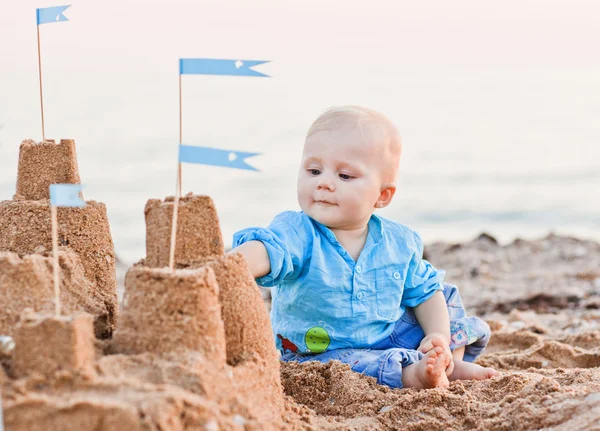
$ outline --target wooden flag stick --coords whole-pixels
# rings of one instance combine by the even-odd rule
[[[42,74],[41,59],[40,38],[40,34],[39,25],[40,24],[36,25],[37,31],[37,39],[38,57],[39,79],[40,94],[41,112],[42,136],[42,143],[46,142],[45,141],[45,135],[44,114],[43,103],[42,80]]]
[[[182,83],[181,72],[179,75],[179,144],[182,145]],[[178,160],[178,169],[179,195],[182,196],[182,167],[180,162]]]
[[[55,307],[56,317],[60,316],[61,309],[60,304],[59,272],[58,245],[58,234],[57,211],[57,207],[51,204],[51,212],[52,234],[53,258],[53,263],[54,271],[53,269],[54,281]]]
[[[173,207],[172,226],[170,247],[169,266],[170,271],[174,272],[175,249],[176,245],[177,220],[178,214],[179,198],[179,194],[177,190],[180,186],[180,184],[177,185]]]
[[[175,196],[173,206],[172,226],[170,246],[169,264],[169,268],[172,273],[174,271],[177,224],[179,200],[182,192],[182,167],[178,157],[178,161],[177,180]],[[182,142],[182,90],[181,92],[182,84],[181,73],[179,73],[179,147]],[[179,155],[180,148],[178,148],[178,153]]]

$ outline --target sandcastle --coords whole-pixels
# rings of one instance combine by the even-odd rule
[[[480,295],[483,286],[503,281],[515,291],[496,302],[489,321],[495,335],[480,363],[499,367],[505,375],[491,380],[452,382],[449,389],[392,390],[338,362],[284,363],[280,368],[268,320],[259,292],[241,255],[224,255],[216,211],[209,197],[187,196],[181,200],[175,271],[166,269],[168,250],[164,236],[169,234],[174,199],[152,200],[146,205],[147,256],[127,272],[125,302],[112,338],[97,339],[98,314],[93,307],[99,303],[97,286],[88,280],[84,263],[92,254],[81,255],[64,243],[60,251],[66,314],[57,317],[35,307],[48,301],[49,262],[44,250],[31,254],[3,253],[0,262],[0,302],[6,309],[0,324],[15,337],[0,337],[0,391],[6,430],[224,430],[471,429],[555,430],[598,429],[600,415],[599,304],[600,274],[597,267],[600,244],[550,236],[537,242],[517,241],[509,247],[511,259],[497,258],[495,274],[485,273],[470,286],[473,272],[465,269],[462,281],[464,299]],[[549,260],[556,271],[551,278],[560,288],[553,295],[580,290],[578,302],[557,301],[559,312],[536,314],[539,297],[524,298],[531,283],[531,271]],[[458,270],[489,247],[476,241],[467,245],[440,244],[429,249],[438,262],[446,255]],[[575,263],[571,257],[561,257],[554,251],[566,240],[576,252],[583,247],[591,256]],[[515,308],[515,300],[531,309],[503,314],[498,306]],[[1,219],[4,232],[16,232],[19,227]],[[60,230],[70,240],[71,231]],[[18,312],[27,305],[36,309]],[[518,270],[528,259],[530,264]]]
[[[51,140],[41,143],[28,140],[22,142],[20,150],[16,193],[13,200],[0,202],[0,304],[4,312],[0,315],[0,334],[11,335],[21,312],[28,307],[40,312],[49,312],[54,308],[51,257],[51,226],[49,204],[49,185],[55,183],[71,183],[76,184],[80,182],[74,140],[62,140],[57,144]],[[85,311],[94,316],[95,335],[100,338],[110,337],[115,327],[118,306],[114,251],[105,204],[89,200],[85,208],[58,208],[59,258],[62,272],[61,299],[65,312]]]
[[[23,179],[21,164],[41,159],[35,150],[64,152],[53,161],[55,167],[74,161],[68,150],[73,141],[40,145],[27,141],[22,144],[17,197],[0,206],[0,244],[11,251],[0,255],[0,285],[8,302],[20,295],[20,301],[32,309],[12,309],[1,322],[1,332],[13,334],[16,346],[11,354],[1,354],[4,418],[7,428],[13,430],[43,428],[47,430],[171,429],[234,430],[273,429],[297,429],[300,408],[284,397],[280,377],[280,365],[267,313],[260,292],[241,255],[225,254],[216,210],[210,197],[189,195],[181,198],[178,222],[175,271],[168,268],[168,243],[174,199],[148,201],[145,210],[147,233],[146,257],[130,268],[126,276],[123,305],[113,334],[115,313],[106,319],[113,339],[98,339],[96,294],[114,281],[114,258],[103,205],[88,202],[88,211],[59,212],[61,224],[64,316],[50,316],[51,295],[45,295],[52,285],[49,258],[35,248],[48,246],[47,222],[48,196],[44,194],[41,174],[33,186]],[[78,181],[76,166],[71,163],[68,176],[60,181]],[[106,227],[104,238],[94,226]],[[78,302],[68,305],[70,296],[79,298]],[[44,181],[57,181],[48,175]],[[94,274],[93,285],[87,279]]]

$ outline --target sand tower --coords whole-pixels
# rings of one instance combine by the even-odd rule
[[[280,380],[280,366],[267,312],[260,293],[242,255],[225,255],[217,214],[211,198],[188,195],[181,200],[177,233],[176,270],[168,269],[168,247],[164,239],[170,235],[173,199],[149,200],[145,210],[147,229],[147,257],[129,269],[126,276],[124,302],[112,340],[95,340],[100,315],[109,316],[104,320],[106,333],[114,327],[115,313],[107,305],[116,295],[114,284],[114,260],[104,205],[89,201],[86,208],[59,212],[61,250],[63,316],[53,316],[51,266],[45,250],[50,249],[48,203],[44,185],[30,186],[20,179],[16,200],[0,203],[0,245],[12,251],[0,253],[0,306],[11,307],[1,324],[14,337],[15,347],[11,355],[0,356],[0,381],[6,428],[13,430],[45,429],[49,431],[69,429],[88,430],[233,430],[237,431],[299,429],[297,419],[302,412],[285,398]],[[76,163],[73,157],[66,166],[64,156],[51,158],[60,146],[73,146],[72,141],[62,141],[60,145],[25,142],[22,147],[21,163],[36,160],[63,172]],[[48,182],[56,182],[45,172],[38,177]],[[30,157],[46,148],[48,157]],[[77,174],[57,181],[77,180]],[[35,309],[22,311],[26,305]]]
[[[209,197],[189,195],[180,200],[176,248],[176,269],[173,273],[167,268],[169,251],[168,245],[173,209],[173,197],[164,201],[148,200],[145,211],[147,234],[147,257],[131,268],[126,276],[123,308],[113,340],[113,349],[117,352],[131,354],[150,352],[164,358],[177,358],[202,371],[199,376],[206,395],[221,402],[230,402],[234,397],[262,423],[280,422],[283,409],[283,397],[280,381],[278,357],[267,313],[259,290],[250,273],[245,260],[241,255],[225,255],[219,223],[213,202]]]
[[[50,312],[53,308],[52,266],[49,256],[51,252],[51,226],[49,204],[49,185],[55,183],[71,183],[76,184],[80,182],[74,140],[62,140],[57,144],[51,140],[41,143],[27,140],[22,142],[20,150],[16,193],[13,200],[0,202],[0,307],[4,310],[0,317],[0,334],[12,334],[20,315],[25,308],[31,308],[39,312]],[[61,300],[65,314],[84,311],[94,316],[94,330],[97,337],[103,338],[110,337],[115,327],[117,308],[117,289],[114,250],[105,205],[94,201],[88,201],[85,208],[58,208],[59,254],[62,275],[61,286]]]

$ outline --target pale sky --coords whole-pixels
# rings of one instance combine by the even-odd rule
[[[468,175],[514,175],[521,178],[538,172],[541,179],[597,170],[600,108],[600,1],[469,0],[391,1],[323,0],[190,1],[74,0],[65,13],[70,21],[40,25],[46,129],[46,137],[76,139],[81,176],[91,198],[106,202],[116,230],[115,241],[143,241],[143,205],[149,197],[161,198],[173,192],[178,125],[178,59],[185,56],[273,61],[259,68],[274,79],[184,76],[184,139],[185,143],[265,153],[255,163],[263,172],[257,177],[238,171],[185,167],[184,182],[188,190],[213,196],[221,213],[225,239],[247,224],[267,224],[277,210],[295,206],[294,175],[304,133],[317,114],[330,105],[352,103],[380,109],[397,123],[405,141],[402,172],[438,179],[434,186],[439,194],[455,168]],[[0,199],[10,199],[14,191],[19,143],[26,138],[41,139],[35,8],[70,4],[62,1],[0,0]],[[510,186],[495,200],[494,215],[510,210],[508,203],[521,209],[574,208],[593,215],[600,200],[588,200],[591,183],[581,186],[536,200],[542,193],[527,189],[517,201]],[[449,190],[443,193],[449,207],[466,208],[481,201],[481,197]],[[273,206],[244,213],[246,219],[235,218],[240,205],[250,207],[262,194]],[[414,201],[422,189],[401,188],[397,208]],[[422,201],[418,207],[436,212],[435,202]],[[448,165],[460,153],[461,166]],[[264,184],[276,184],[271,191]]]
[[[340,78],[357,68],[372,67],[382,68],[423,65],[501,67],[583,67],[600,64],[600,27],[598,23],[600,4],[597,0],[508,0],[504,1],[458,0],[405,1],[309,0],[294,2],[282,0],[229,1],[220,0],[188,1],[74,0],[66,13],[70,22],[41,25],[42,57],[48,125],[52,127],[53,101],[78,105],[98,97],[114,101],[114,107],[124,106],[133,99],[144,105],[155,99],[148,96],[154,91],[160,93],[176,70],[177,58],[185,57],[243,58],[274,61],[264,71],[284,79],[288,75],[317,77],[321,68],[338,67]],[[64,4],[27,0],[0,0],[0,124],[11,124],[16,133],[4,136],[12,139],[28,135],[26,131],[38,117],[37,57],[35,23],[35,8]]]

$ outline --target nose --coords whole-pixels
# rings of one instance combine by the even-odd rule
[[[335,185],[332,179],[328,176],[322,174],[319,178],[317,185],[317,189],[320,190],[325,190],[334,191],[335,189]]]

